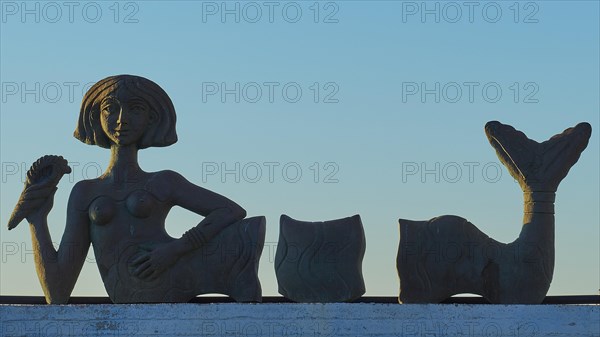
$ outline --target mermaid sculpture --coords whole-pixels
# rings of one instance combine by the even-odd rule
[[[496,122],[489,122],[485,127],[486,135],[501,161],[508,169],[512,177],[518,181],[524,193],[524,213],[523,226],[519,236],[514,242],[507,244],[500,243],[490,238],[465,219],[457,216],[442,216],[426,221],[399,220],[400,237],[397,264],[400,286],[399,303],[437,303],[459,293],[472,293],[481,295],[492,303],[525,303],[538,304],[544,300],[551,283],[554,265],[554,208],[555,194],[559,184],[579,158],[582,151],[586,148],[591,132],[591,126],[587,123],[582,123],[559,134],[542,143],[535,142],[513,127]]]
[[[84,96],[74,136],[82,142],[111,149],[111,159],[105,173],[98,178],[78,182],[72,189],[67,208],[66,226],[58,251],[53,247],[47,224],[47,216],[52,207],[56,187],[63,174],[71,172],[65,159],[57,156],[45,156],[36,161],[28,173],[26,185],[9,222],[9,229],[14,228],[24,217],[30,223],[37,273],[48,303],[67,303],[91,244],[104,285],[112,301],[116,303],[160,302],[186,302],[197,295],[205,293],[224,293],[239,301],[261,301],[261,287],[257,276],[258,262],[264,242],[265,228],[264,216],[245,219],[246,211],[229,199],[193,184],[177,173],[169,170],[157,172],[145,172],[138,165],[138,150],[154,146],[162,148],[177,142],[175,127],[176,118],[173,104],[165,92],[154,82],[138,76],[122,75],[105,78],[92,86]],[[179,206],[205,217],[202,221],[178,239],[170,237],[165,230],[165,219],[172,206]]]

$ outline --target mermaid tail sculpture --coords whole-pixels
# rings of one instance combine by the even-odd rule
[[[587,123],[581,123],[541,143],[529,139],[521,132],[508,125],[490,121],[485,127],[486,135],[501,161],[508,169],[511,176],[519,182],[524,194],[524,217],[522,230],[518,238],[512,243],[504,244],[490,238],[465,219],[455,216],[442,216],[426,221],[399,220],[400,240],[397,263],[400,286],[399,303],[437,303],[459,293],[472,293],[481,295],[493,303],[541,303],[547,294],[552,279],[554,264],[554,206],[555,194],[559,184],[579,158],[582,151],[586,148],[591,132],[591,126]]]
[[[16,227],[23,219],[29,215],[31,211],[35,210],[46,201],[47,196],[39,193],[32,193],[34,199],[29,199],[25,197],[26,191],[33,192],[35,189],[41,192],[45,189],[52,187],[55,189],[59,181],[63,175],[71,173],[71,169],[68,165],[67,161],[61,156],[50,155],[46,155],[34,162],[28,171],[24,189],[10,218],[8,224],[8,229],[10,230]]]

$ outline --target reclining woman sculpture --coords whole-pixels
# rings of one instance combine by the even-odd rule
[[[520,235],[514,242],[507,244],[499,243],[486,235],[465,219],[457,216],[442,216],[426,221],[399,220],[400,240],[397,258],[397,266],[400,283],[399,303],[438,303],[458,293],[472,293],[481,295],[493,303],[523,303],[538,304],[544,300],[552,279],[554,266],[554,208],[555,194],[559,184],[566,176],[570,168],[577,162],[591,135],[591,126],[587,123],[581,123],[542,143],[535,142],[513,127],[496,122],[489,122],[485,127],[486,135],[501,161],[508,169],[511,176],[519,182],[524,196],[524,210],[523,225]]]
[[[45,156],[38,160],[28,173],[27,183],[9,223],[9,229],[15,227],[25,216],[30,224],[37,273],[48,303],[67,303],[92,242],[97,264],[106,289],[112,301],[116,303],[157,302],[185,302],[201,293],[225,293],[239,301],[261,301],[261,289],[257,274],[258,262],[264,242],[265,228],[264,216],[242,220],[247,215],[244,209],[229,199],[193,184],[177,173],[169,170],[157,172],[144,172],[138,165],[138,150],[153,146],[160,147],[171,145],[177,141],[175,126],[176,119],[174,107],[169,97],[157,84],[145,78],[128,75],[107,77],[92,86],[83,99],[79,119],[74,136],[85,143],[111,149],[111,159],[105,173],[98,178],[78,182],[72,189],[68,204],[66,226],[58,251],[54,249],[47,225],[47,216],[52,207],[57,184],[63,174],[71,172],[65,160],[57,156]],[[179,239],[171,238],[165,230],[165,219],[172,206],[179,206],[205,217],[197,226],[189,230]]]

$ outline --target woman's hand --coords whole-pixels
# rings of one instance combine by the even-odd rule
[[[26,216],[27,221],[32,224],[38,224],[43,223],[53,206],[54,196],[57,190],[57,186],[46,186],[32,185],[24,191],[18,203],[22,211]]]
[[[134,259],[131,263],[133,270],[132,274],[140,279],[151,280],[156,278],[169,268],[173,266],[180,256],[176,247],[173,240],[173,242],[163,244],[153,247],[147,247],[141,246],[142,249],[147,251],[140,256]]]

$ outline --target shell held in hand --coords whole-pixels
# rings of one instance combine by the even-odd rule
[[[25,191],[32,186],[36,185],[45,187],[56,186],[64,174],[70,174],[72,169],[68,166],[68,162],[62,156],[52,155],[47,155],[40,158],[34,162],[29,170],[28,170],[24,189],[10,218],[8,224],[8,229],[10,230],[16,227],[33,209],[27,205],[24,199]]]

